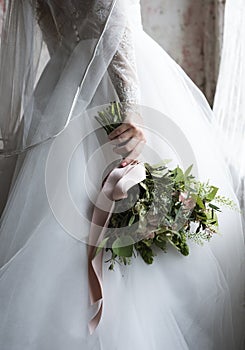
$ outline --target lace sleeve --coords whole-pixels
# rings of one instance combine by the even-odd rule
[[[133,34],[130,29],[131,28],[126,27],[121,41],[117,50],[108,68],[108,72],[121,102],[126,102],[125,105],[129,107],[130,105],[139,103],[140,93],[139,88],[139,84],[137,75],[135,53],[133,39]]]

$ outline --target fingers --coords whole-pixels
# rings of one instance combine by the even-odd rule
[[[116,153],[124,157],[121,163],[123,167],[127,165],[136,159],[141,153],[143,148],[146,141],[143,131],[140,127],[133,123],[129,120],[127,123],[123,123],[108,135],[109,139],[110,139],[112,144],[117,146],[112,150]]]
[[[118,146],[113,149],[114,152],[123,156],[125,156],[129,154],[137,145],[139,141],[137,138],[131,138],[127,143],[122,145],[123,146]]]
[[[124,123],[122,124],[114,130],[108,135],[109,139],[112,140],[117,137],[123,133],[127,130],[130,129],[130,124],[128,123]]]
[[[119,146],[120,145],[123,143],[129,142],[128,141],[132,138],[133,138],[135,133],[134,129],[130,128],[129,128],[117,137],[114,138],[111,142],[111,144]]]
[[[145,144],[145,140],[143,141],[139,141],[134,148],[127,156],[127,157],[122,160],[120,164],[123,168],[124,167],[133,162],[134,162],[141,153],[143,149]]]
[[[108,136],[112,143],[113,144],[119,145],[121,143],[126,142],[133,137],[137,138],[139,140],[145,140],[144,134],[141,128],[134,124],[130,123],[126,123],[126,124],[121,125],[108,135]]]

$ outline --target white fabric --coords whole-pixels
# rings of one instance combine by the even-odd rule
[[[226,159],[233,175],[233,181],[235,190],[238,196],[243,209],[245,208],[245,44],[243,39],[245,34],[245,23],[244,19],[245,13],[245,2],[242,0],[227,0],[225,10],[224,35],[222,54],[219,76],[214,104],[214,113],[216,117],[214,121],[221,134],[221,142],[226,154]]]
[[[81,3],[62,1],[24,0],[19,2],[8,0],[6,13],[1,41],[1,66],[0,85],[2,93],[0,97],[1,112],[0,125],[0,136],[2,140],[3,148],[0,152],[0,173],[6,186],[0,185],[0,213],[5,204],[8,188],[12,185],[20,167],[20,158],[16,167],[16,160],[13,156],[25,150],[55,137],[65,129],[74,115],[74,111],[78,98],[80,111],[86,110],[120,43],[126,27],[126,11],[124,2],[115,0],[92,1]],[[42,37],[36,22],[38,21],[48,48],[50,56],[42,70],[41,78],[36,83],[36,77],[40,67],[39,62],[42,44]],[[66,96],[65,104],[60,98],[61,94]]]
[[[20,162],[21,166],[1,219],[0,240],[0,348],[5,350],[81,350],[123,350],[127,349],[156,350],[181,350],[242,349],[242,293],[244,273],[243,268],[243,239],[239,212],[226,209],[219,215],[221,235],[201,247],[191,244],[190,256],[184,257],[170,248],[168,253],[159,255],[152,266],[148,266],[139,258],[135,259],[129,267],[117,266],[114,272],[108,270],[108,265],[104,264],[104,309],[100,325],[93,335],[89,336],[88,323],[93,314],[88,294],[87,257],[87,240],[94,201],[99,191],[104,170],[115,157],[102,130],[93,131],[97,126],[94,116],[102,103],[109,103],[116,95],[107,72],[100,83],[87,110],[81,113],[80,106],[84,103],[78,99],[71,123],[58,137],[29,150]],[[178,164],[185,167],[194,162],[194,170],[201,180],[207,180],[221,188],[221,193],[236,201],[231,185],[231,180],[215,142],[215,135],[209,121],[212,117],[212,112],[203,96],[181,69],[142,29],[140,22],[140,9],[136,2],[127,0],[131,30],[141,99],[140,104],[147,140],[147,144],[140,158],[151,163],[167,158],[173,159],[171,166]],[[60,101],[67,109],[65,87],[61,83],[54,98]],[[52,69],[42,83],[49,93]],[[76,76],[78,67],[74,63],[67,71],[67,76]],[[130,4],[137,6],[137,20],[131,20]]]

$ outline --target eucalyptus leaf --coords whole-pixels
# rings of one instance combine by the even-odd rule
[[[135,219],[135,215],[132,215],[129,221],[128,226],[130,226],[134,223]]]
[[[190,165],[187,169],[184,174],[185,178],[186,178],[190,175],[193,168],[193,165],[194,164]]]
[[[211,201],[214,199],[219,189],[220,188],[214,187],[216,186],[211,186],[211,191],[205,196],[206,200]]]
[[[183,171],[178,166],[175,170],[175,179],[174,177],[175,182],[183,182],[185,180]]]
[[[113,252],[118,256],[125,257],[131,257],[133,253],[133,246],[135,242],[134,241],[131,236],[121,236],[123,237],[119,237],[113,242],[112,247]]]

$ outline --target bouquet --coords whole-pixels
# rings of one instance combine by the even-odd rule
[[[130,264],[132,257],[141,256],[145,263],[152,264],[157,253],[166,252],[170,244],[180,253],[186,257],[189,253],[188,241],[193,241],[200,245],[209,240],[218,232],[218,218],[217,213],[221,211],[219,205],[226,205],[234,208],[234,204],[230,199],[218,195],[218,188],[210,184],[200,182],[191,174],[192,166],[184,171],[179,166],[173,169],[169,169],[165,160],[159,164],[153,165],[145,163],[146,179],[129,190],[127,198],[115,202],[115,209],[110,218],[106,234],[97,248],[95,255],[103,249],[110,253],[110,258],[106,261],[109,265],[109,269],[113,270],[116,262],[126,264]],[[122,105],[118,102],[113,102],[95,117],[108,134],[123,122]]]

